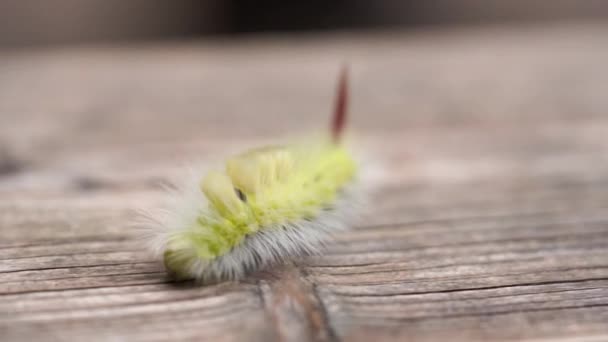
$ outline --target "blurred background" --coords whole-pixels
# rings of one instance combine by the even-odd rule
[[[368,1],[358,0],[312,1],[248,0],[178,0],[170,1],[148,0],[55,0],[51,1],[29,0],[1,0],[0,5],[0,47],[13,47],[39,45],[76,44],[95,42],[110,42],[194,38],[211,35],[238,35],[261,32],[303,31],[407,27],[420,27],[454,25],[477,25],[494,23],[594,19],[608,19],[608,1],[596,0],[516,0],[512,1],[490,0],[438,0],[424,1],[390,0]]]

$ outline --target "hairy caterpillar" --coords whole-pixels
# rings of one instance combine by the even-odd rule
[[[357,175],[357,166],[354,159],[340,141],[346,120],[348,91],[347,84],[347,71],[344,67],[339,78],[330,133],[326,138],[317,141],[285,146],[272,146],[252,149],[227,160],[224,171],[211,171],[205,175],[195,174],[192,182],[173,190],[174,205],[164,211],[146,212],[146,227],[151,229],[155,252],[162,257],[166,268],[177,278],[194,278],[201,281],[242,278],[245,274],[256,269],[304,255],[318,254],[333,233],[346,228],[352,206],[350,192]]]

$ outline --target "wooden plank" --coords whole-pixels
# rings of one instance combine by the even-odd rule
[[[608,340],[608,168],[607,73],[601,72],[608,57],[605,25],[580,24],[545,27],[500,28],[451,32],[406,32],[300,37],[297,45],[280,36],[233,41],[133,47],[84,47],[53,50],[0,52],[0,333],[2,340],[252,340],[269,341],[466,340]],[[255,273],[243,281],[203,286],[170,282],[158,262],[147,254],[131,224],[136,207],[157,205],[163,197],[158,183],[179,173],[191,161],[212,165],[225,154],[325,125],[337,66],[348,58],[353,72],[353,142],[363,158],[372,197],[352,231],[339,236],[325,254]]]

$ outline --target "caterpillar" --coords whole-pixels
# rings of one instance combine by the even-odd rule
[[[358,166],[353,156],[342,141],[347,115],[348,93],[348,71],[345,66],[339,75],[329,133],[319,140],[276,146],[267,146],[251,149],[226,160],[223,171],[211,171],[204,175],[195,172],[191,180],[171,188],[172,205],[161,211],[143,211],[144,222],[152,240],[152,249],[163,262],[170,275],[180,279],[192,278],[201,281],[240,279],[255,270],[303,256],[320,254],[335,233],[348,228],[352,212],[353,187],[356,182]]]

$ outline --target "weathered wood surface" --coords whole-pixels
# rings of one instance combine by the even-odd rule
[[[71,48],[47,51],[14,51],[0,53],[0,340],[227,340],[327,341],[410,340],[608,340],[608,71],[608,25],[572,25],[552,27],[379,34],[292,39],[253,39],[230,43],[218,42],[130,47]],[[146,254],[130,225],[133,207],[157,204],[161,197],[157,182],[178,173],[185,161],[210,161],[248,145],[323,126],[327,120],[336,71],[341,60],[350,60],[353,74],[352,122],[360,149],[373,156],[375,193],[355,231],[342,235],[326,254],[256,274],[244,281],[202,287],[169,283],[158,263]]]

